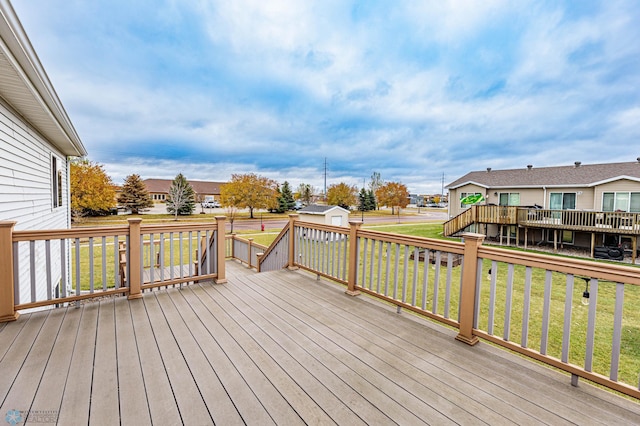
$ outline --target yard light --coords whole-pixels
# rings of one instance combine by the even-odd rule
[[[585,290],[584,290],[581,302],[583,305],[588,306],[590,302],[590,295],[588,287],[589,282],[590,278],[586,277],[579,277],[582,278],[585,282]]]

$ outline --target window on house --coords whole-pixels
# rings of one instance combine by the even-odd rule
[[[464,193],[464,192],[460,194],[460,200],[462,200],[465,198],[469,196],[478,195],[482,195],[479,193]],[[464,204],[461,201],[460,206],[462,208],[468,208],[471,206]]]
[[[550,210],[572,210],[576,208],[576,193],[550,193]]]
[[[51,178],[52,200],[52,204],[53,208],[56,208],[62,206],[63,202],[62,172],[58,166],[58,159],[54,156],[52,156],[51,169]]]
[[[499,196],[499,205],[504,206],[519,206],[520,204],[520,194],[518,193],[500,193]]]
[[[603,194],[602,211],[611,211],[640,212],[640,192],[605,192]]]
[[[570,245],[574,244],[574,232],[566,230],[558,230],[558,242],[565,244],[570,244]],[[554,234],[554,230],[547,230],[547,241],[551,243],[553,242]]]

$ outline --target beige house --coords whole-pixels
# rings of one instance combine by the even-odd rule
[[[349,218],[349,211],[339,206],[321,205],[312,204],[298,211],[299,217],[301,221],[309,222],[313,223],[347,227]]]
[[[445,234],[452,235],[464,230],[471,230],[484,233],[490,237],[514,239],[516,243],[546,243],[574,245],[586,247],[605,246],[623,246],[629,250],[637,245],[636,239],[640,231],[640,158],[634,162],[595,164],[582,165],[579,161],[569,166],[535,168],[531,165],[521,169],[473,171],[449,184],[449,213],[451,220],[445,224]],[[466,196],[478,194],[484,196],[484,201],[474,208],[461,202]]]
[[[189,180],[189,183],[192,187],[198,198],[204,201],[220,201],[220,189],[226,182],[199,181]],[[144,182],[152,200],[156,203],[164,203],[167,197],[172,181],[171,179],[145,179]]]

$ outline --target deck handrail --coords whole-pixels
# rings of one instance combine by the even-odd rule
[[[463,242],[438,240],[360,229],[359,221],[351,221],[349,229],[296,221],[292,223],[295,266],[345,285],[347,294],[366,293],[396,306],[399,313],[405,309],[458,329],[457,339],[472,345],[483,339],[570,373],[575,386],[580,377],[640,399],[640,388],[635,381],[640,373],[640,362],[628,348],[640,346],[640,337],[623,332],[623,324],[640,320],[631,307],[640,305],[640,269],[635,267],[517,251],[482,245],[484,234],[463,233]],[[580,300],[588,292],[589,307],[584,308]],[[583,333],[586,337],[575,340],[573,336]],[[607,349],[610,356],[600,359]]]
[[[224,262],[224,238],[218,238],[218,231],[224,232],[225,216],[217,216],[214,223],[146,225],[138,218],[128,219],[128,226],[100,227],[91,227],[51,230],[14,230],[16,222],[0,222],[0,322],[18,319],[20,310],[44,307],[122,293],[131,299],[141,296],[142,291],[158,287],[211,279],[218,283],[226,282]],[[195,255],[195,249],[203,239],[211,242],[200,247],[200,254]]]

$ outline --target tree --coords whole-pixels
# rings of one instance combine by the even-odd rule
[[[178,215],[191,215],[195,208],[195,194],[193,189],[186,178],[181,172],[174,179],[171,184],[166,202],[167,210],[169,213],[174,215],[176,221]]]
[[[368,211],[367,200],[367,192],[363,186],[360,191],[358,197],[358,211],[359,211],[363,212]]]
[[[301,183],[298,187],[296,194],[297,196],[296,198],[306,204],[310,204],[315,193],[315,189],[312,185],[308,184]]]
[[[132,214],[136,214],[145,209],[153,206],[153,201],[152,201],[144,183],[138,174],[133,174],[126,177],[122,190],[117,200],[120,205],[130,209]]]
[[[376,195],[379,205],[384,205],[392,208],[392,214],[394,214],[394,207],[404,208],[409,204],[409,193],[405,185],[397,182],[388,182],[378,188]]]
[[[380,203],[379,199],[376,199],[378,190],[384,183],[384,182],[381,178],[381,174],[378,172],[374,171],[370,177],[369,188],[374,196],[374,200],[378,207],[384,203]]]
[[[285,181],[280,189],[279,204],[279,209],[283,212],[293,210],[295,205],[295,201],[292,193],[288,181]]]
[[[85,159],[71,162],[70,169],[71,212],[74,220],[82,216],[88,215],[107,214],[110,210],[116,206],[114,187],[110,177],[105,172],[102,165]]]
[[[278,204],[278,195],[276,182],[268,178],[257,175],[253,173],[247,174],[233,174],[230,182],[221,187],[221,202],[224,207],[249,208],[251,218],[254,218],[253,213],[254,209],[261,209],[276,208]]]
[[[341,183],[335,184],[329,186],[327,190],[327,196],[328,204],[333,205],[337,205],[346,209],[351,209],[349,208],[357,203],[357,190],[356,186],[351,186],[345,183]]]
[[[377,210],[376,209],[377,207],[375,195],[373,191],[374,190],[368,190],[366,194],[366,205],[367,211]]]

